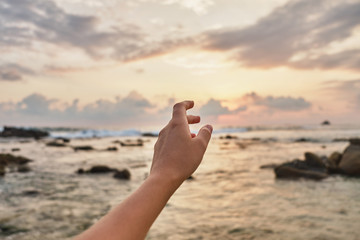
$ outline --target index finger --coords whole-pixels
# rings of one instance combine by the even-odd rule
[[[191,109],[194,105],[194,101],[191,101],[190,100],[181,102],[175,104],[173,108],[173,118],[177,118],[186,116],[186,110]]]

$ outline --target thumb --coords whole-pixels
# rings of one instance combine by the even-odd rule
[[[205,143],[205,147],[207,147],[207,145],[210,140],[213,129],[214,128],[210,125],[206,125],[202,127],[199,131],[197,137],[196,135],[196,139],[200,140],[204,145]]]

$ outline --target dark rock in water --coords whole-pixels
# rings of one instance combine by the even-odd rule
[[[118,148],[116,147],[109,147],[105,150],[108,151],[118,151]]]
[[[0,177],[3,176],[5,176],[6,172],[5,165],[0,165]]]
[[[30,231],[28,229],[20,228],[17,227],[12,225],[0,224],[0,236],[8,236],[19,233],[24,232]]]
[[[121,170],[115,170],[115,172],[113,176],[113,177],[117,179],[130,180],[131,176],[131,174],[129,170],[125,169]]]
[[[11,151],[13,152],[20,151],[20,148],[12,148]]]
[[[75,146],[72,148],[76,151],[91,151],[95,149],[91,146],[89,145],[85,145],[83,146]]]
[[[305,160],[306,164],[310,167],[319,168],[325,168],[325,165],[321,158],[315,154],[310,152],[306,152],[305,155]]]
[[[354,176],[360,176],[360,145],[352,144],[346,148],[339,164],[339,167],[342,172],[343,173],[347,175]]]
[[[350,144],[352,145],[356,145],[360,146],[360,138],[352,138],[350,139],[349,140]]]
[[[62,141],[64,143],[70,143],[70,139],[68,138],[61,137],[57,137],[56,140]]]
[[[26,164],[24,165],[19,165],[17,171],[23,173],[30,172],[31,170],[31,168]]]
[[[260,169],[273,169],[277,167],[278,166],[280,165],[272,163],[271,163],[269,164],[265,164],[260,166]]]
[[[329,167],[333,167],[333,168],[338,166],[341,160],[342,156],[342,154],[338,152],[334,152],[329,156],[328,161],[328,163]]]
[[[14,137],[29,138],[33,138],[38,139],[49,136],[49,133],[47,132],[35,129],[26,129],[22,128],[10,127],[5,126],[2,132],[0,132],[0,137]]]
[[[53,141],[46,143],[46,146],[53,147],[66,147],[67,145],[61,142],[56,141]]]
[[[26,196],[30,196],[31,197],[39,195],[41,193],[37,190],[32,189],[28,190],[24,190],[22,193],[22,195]]]
[[[0,154],[0,165],[11,165],[9,164],[19,165],[26,164],[32,161],[32,160],[29,159],[21,156],[16,156],[9,154]]]
[[[192,175],[185,180],[189,181],[195,180],[195,179]]]
[[[158,134],[156,134],[149,132],[145,132],[147,133],[142,133],[142,136],[145,137],[158,137]]]
[[[320,180],[326,178],[328,175],[324,173],[315,171],[300,169],[295,168],[281,165],[274,169],[275,173],[277,178],[292,179],[306,178],[309,179]]]
[[[139,146],[139,147],[144,145],[142,140],[140,139],[136,140],[138,141],[129,141],[129,140],[124,142],[120,141],[119,142],[122,147],[135,147]]]
[[[220,139],[238,139],[238,137],[237,136],[227,135],[225,136],[220,136]]]
[[[89,173],[106,173],[115,171],[117,169],[114,169],[104,165],[97,165],[92,167],[87,171],[85,172]]]
[[[327,177],[327,172],[325,167],[316,167],[308,165],[308,162],[296,159],[292,161],[284,163],[278,166],[274,169],[275,174],[277,178],[294,179],[302,178],[317,179],[319,180]]]
[[[307,138],[297,138],[299,139],[295,139],[294,142],[316,142],[318,141],[313,139]]]
[[[326,120],[322,122],[321,125],[330,125],[330,121]]]
[[[347,142],[350,140],[347,138],[336,138],[331,141],[335,142]]]
[[[112,172],[116,171],[116,169],[108,167],[109,166],[103,165],[95,165],[94,167],[93,165],[90,169],[86,170],[85,170],[81,168],[77,170],[77,173],[80,174],[87,173],[91,174],[106,173]]]

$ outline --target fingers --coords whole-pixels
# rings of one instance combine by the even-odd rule
[[[200,121],[200,116],[188,115],[187,114],[187,118],[188,124],[192,124],[199,123]]]
[[[176,103],[173,108],[173,118],[177,118],[182,117],[186,115],[186,110],[191,109],[194,105],[194,101],[184,101],[182,102]]]
[[[194,138],[196,139],[202,143],[204,146],[205,144],[205,148],[207,147],[208,143],[210,140],[213,129],[214,128],[210,125],[205,125],[199,130],[198,135]]]

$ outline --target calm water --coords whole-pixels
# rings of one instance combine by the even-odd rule
[[[277,163],[302,157],[305,151],[311,151],[320,155],[328,155],[335,151],[342,151],[347,146],[347,142],[332,142],[333,138],[360,136],[360,130],[355,129],[326,129],[267,131],[255,131],[235,134],[243,139],[258,137],[263,141],[239,140],[221,140],[217,134],[212,139],[202,164],[194,175],[194,180],[185,182],[172,198],[149,232],[148,239],[318,239],[360,239],[360,179],[337,177],[332,177],[320,182],[302,180],[298,181],[275,180],[272,170],[259,169],[260,164]],[[14,140],[0,141],[0,152],[10,152],[11,148],[18,147],[22,150],[14,154],[25,156],[35,160],[30,165],[32,172],[26,173],[8,173],[5,178],[0,179],[0,224],[15,227],[26,232],[5,236],[0,234],[0,239],[28,240],[33,239],[68,239],[82,231],[95,222],[110,209],[121,201],[141,184],[150,167],[155,139],[149,138],[143,147],[135,148],[120,147],[118,152],[95,151],[91,152],[75,152],[70,148],[47,148],[43,142],[20,143]],[[122,181],[114,179],[109,175],[92,176],[74,174],[79,167],[88,167],[95,164],[104,164],[113,167],[131,169],[132,181]],[[124,137],[98,139],[72,140],[71,145],[82,145],[89,144],[98,149],[104,149],[115,144],[110,143],[116,139],[126,139]],[[312,138],[315,142],[294,143],[294,139],[301,138]],[[23,192],[37,189],[38,194],[28,195]]]

